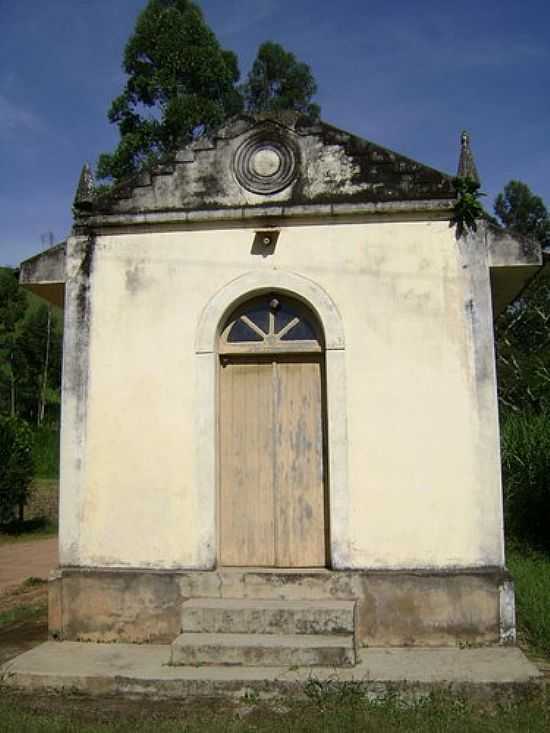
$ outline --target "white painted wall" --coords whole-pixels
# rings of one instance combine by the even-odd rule
[[[68,485],[62,486],[62,500],[79,511],[62,512],[61,551],[74,565],[172,568],[208,566],[215,548],[210,545],[215,524],[214,489],[205,493],[197,457],[197,384],[213,383],[214,375],[195,352],[196,327],[208,302],[231,281],[249,272],[292,271],[318,284],[335,303],[343,321],[345,336],[343,369],[348,399],[330,419],[347,419],[348,442],[347,489],[339,498],[347,503],[337,531],[346,548],[344,565],[371,568],[411,568],[502,565],[501,492],[494,373],[478,369],[479,352],[491,348],[491,316],[484,305],[475,312],[475,325],[466,304],[471,295],[471,277],[447,221],[339,224],[283,227],[273,256],[251,255],[254,230],[240,229],[129,234],[97,238],[92,277],[88,398],[84,451],[78,503]],[[481,287],[488,289],[488,273],[484,268]]]

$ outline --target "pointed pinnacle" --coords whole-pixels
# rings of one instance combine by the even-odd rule
[[[76,210],[83,210],[91,208],[95,197],[95,183],[92,171],[88,163],[84,163],[75,196],[73,207]]]
[[[471,178],[479,184],[480,180],[470,145],[470,137],[467,131],[463,131],[461,135],[461,148],[457,174],[458,177],[466,177]]]

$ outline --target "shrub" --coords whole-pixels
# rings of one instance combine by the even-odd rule
[[[33,444],[31,429],[25,422],[15,417],[0,416],[0,523],[13,521],[19,509],[19,518],[23,519],[23,509],[29,498],[29,490],[34,472],[32,448]]]
[[[547,555],[514,545],[507,551],[507,565],[514,578],[516,594],[516,606],[520,636],[538,651],[546,655],[550,655],[550,615],[548,611],[550,607],[550,559]]]
[[[505,524],[509,538],[513,539],[550,552],[550,534],[548,530],[550,519],[550,416],[530,414],[508,414],[502,419],[501,434]]]
[[[59,458],[60,438],[59,427],[55,426],[44,425],[34,430],[33,443],[33,453],[36,477],[43,479],[57,479],[59,476]]]

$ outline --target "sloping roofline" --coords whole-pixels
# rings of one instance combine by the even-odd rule
[[[434,212],[438,215],[448,215],[456,200],[453,177],[396,152],[319,120],[315,121],[294,112],[264,115],[239,115],[216,130],[175,151],[172,155],[122,182],[106,193],[90,197],[89,170],[82,171],[87,181],[80,180],[74,206],[76,226],[97,225],[101,226],[167,222],[248,219],[259,216],[284,218],[294,216],[317,216],[321,213],[348,215],[377,212]],[[247,177],[254,176],[254,157],[259,150],[280,156],[281,170],[261,175],[263,183],[281,178],[282,187],[262,187],[260,194],[252,185],[247,186]],[[282,168],[290,175],[284,179]]]

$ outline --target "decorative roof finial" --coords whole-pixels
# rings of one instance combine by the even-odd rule
[[[90,209],[92,207],[95,197],[95,183],[92,171],[88,163],[85,163],[82,169],[73,204],[73,210],[80,212]]]
[[[480,181],[470,144],[470,137],[467,131],[463,131],[461,134],[461,149],[457,173],[457,177],[466,177],[474,179],[479,185]]]

